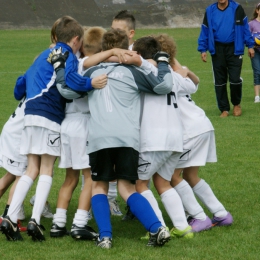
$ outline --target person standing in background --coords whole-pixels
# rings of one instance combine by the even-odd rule
[[[245,44],[248,48],[248,54],[250,58],[254,58],[254,48],[255,43],[249,31],[248,20],[244,10],[242,6],[233,0],[218,0],[217,2],[207,7],[206,10],[201,28],[201,31],[198,40],[198,51],[201,52],[201,57],[203,62],[207,62],[207,51],[211,53],[215,88],[218,107],[221,112],[220,117],[226,117],[229,115],[230,107],[227,90],[227,83],[228,77],[230,84],[230,98],[233,105],[233,116],[239,116],[242,114],[241,105],[240,105],[242,97],[242,78],[240,78],[242,66],[244,50]]]
[[[258,3],[255,8],[252,19],[249,23],[249,28],[254,40],[255,40],[255,48],[254,46],[255,54],[251,61],[253,71],[254,85],[255,98],[254,102],[259,104],[260,100],[259,96],[260,82],[260,10],[260,3]]]

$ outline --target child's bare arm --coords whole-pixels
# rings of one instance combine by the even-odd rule
[[[84,60],[84,61],[83,65],[84,69],[94,66],[101,62],[106,60],[112,56],[116,56],[117,58],[117,60],[116,61],[120,63],[125,62],[126,62],[128,58],[132,56],[135,52],[128,50],[127,50],[116,48],[109,50],[95,54],[89,57],[88,59]]]
[[[198,85],[199,83],[199,79],[196,75],[196,74],[191,71],[186,67],[185,66],[181,66],[181,65],[176,58],[175,60],[174,58],[174,64],[172,66],[173,70],[175,71],[184,77],[188,77],[192,80],[195,85]]]

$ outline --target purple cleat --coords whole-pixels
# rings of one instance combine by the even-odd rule
[[[217,217],[214,216],[212,220],[211,219],[212,223],[212,227],[217,226],[228,226],[232,224],[233,223],[233,219],[232,215],[228,212],[228,214],[224,217],[221,218]]]
[[[211,229],[212,225],[212,223],[209,217],[207,215],[205,220],[201,220],[193,218],[191,218],[188,222],[188,223],[192,228],[193,232],[199,232]]]

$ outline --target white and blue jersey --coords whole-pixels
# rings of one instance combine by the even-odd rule
[[[42,117],[59,125],[60,125],[65,116],[65,110],[66,100],[59,92],[56,86],[56,74],[52,65],[46,60],[53,49],[47,49],[41,53],[31,66],[26,72],[24,76],[20,77],[16,84],[14,93],[16,97],[21,97],[23,90],[26,86],[26,98],[27,100],[25,110],[25,116],[29,115],[30,116]],[[66,61],[65,78],[66,85],[73,90],[82,94],[93,89],[92,87],[90,78],[80,76],[77,72],[78,68],[78,61],[71,48],[71,47],[64,43],[58,42],[54,48],[56,49],[60,47],[62,48],[62,52],[69,51],[69,55]]]

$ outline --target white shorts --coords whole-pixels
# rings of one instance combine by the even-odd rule
[[[205,133],[184,141],[184,146],[182,155],[181,155],[178,163],[177,168],[185,168],[195,166],[203,166],[208,162],[217,162],[215,139],[214,131],[210,131]]]
[[[84,169],[86,168],[90,168],[89,163],[89,157],[86,152],[86,147],[88,131],[88,123],[90,115],[88,114],[79,114],[74,113],[72,114],[68,114],[63,121],[61,127],[61,154],[59,164],[59,168],[72,168],[76,170]]]
[[[0,154],[12,160],[12,161],[21,162],[26,164],[27,162],[27,156],[23,155],[20,154],[21,138],[23,128],[24,124],[24,109],[25,103],[20,102],[17,108],[13,114],[13,115],[9,117],[8,121],[5,124],[2,130],[0,141]]]
[[[26,126],[23,130],[22,132],[21,143],[20,153],[25,155],[30,154],[34,154],[39,155],[46,154],[54,156],[60,156],[60,133],[55,131],[53,131],[43,127],[33,126]]]
[[[25,173],[27,166],[27,162],[20,162],[14,161],[10,159],[5,156],[0,156],[0,167],[2,167],[7,171],[12,174],[16,176],[21,176]]]
[[[162,151],[155,151],[151,152],[144,152],[139,154],[139,158],[138,175],[139,179],[144,180],[148,180],[157,172],[160,176],[166,180],[170,181],[171,179],[181,154],[180,152]]]

